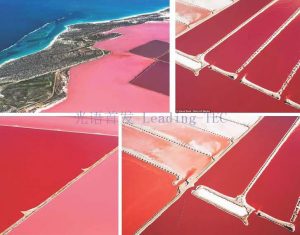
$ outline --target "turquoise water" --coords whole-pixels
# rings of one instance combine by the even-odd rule
[[[1,37],[0,38],[0,65],[10,60],[19,58],[31,54],[35,53],[47,47],[59,33],[65,30],[66,26],[73,24],[80,23],[110,20],[138,14],[153,12],[165,8],[169,6],[169,0],[78,0],[49,0],[45,1],[35,0],[0,0],[0,22],[2,22],[0,26]]]

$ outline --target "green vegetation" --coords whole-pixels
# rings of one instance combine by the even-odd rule
[[[15,112],[25,111],[21,109],[29,108],[33,106],[38,103],[42,103],[44,102],[53,96],[53,92],[55,84],[54,85],[55,79],[55,73],[50,73],[45,75],[24,81],[19,82],[11,83],[0,84],[0,112],[4,112],[8,111]]]

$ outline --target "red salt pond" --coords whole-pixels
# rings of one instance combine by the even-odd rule
[[[219,192],[228,196],[235,197],[242,193],[263,164],[290,128],[296,119],[295,117],[264,117],[260,122],[227,153],[222,157],[218,163],[199,180],[197,185],[199,184],[207,186]]]
[[[197,198],[191,194],[191,190],[187,190],[184,195],[169,208],[142,233],[142,235],[163,235],[167,234],[178,235],[186,234],[195,235],[199,234],[212,235],[226,234],[235,235],[271,234],[274,235],[291,235],[290,231],[266,220],[258,217],[253,213],[249,218],[249,225],[245,226],[241,221],[229,214],[221,210],[216,208],[209,204]],[[297,220],[296,225],[296,232],[300,224],[300,220]]]
[[[188,25],[195,23],[200,20],[204,19],[210,15],[211,13],[209,10],[198,7],[193,6],[191,5],[187,5],[181,2],[176,1],[176,14],[177,14],[182,18],[184,18],[187,23],[188,21]]]
[[[71,132],[103,134],[106,135],[118,135],[118,117],[107,117],[89,116],[82,114],[84,116],[79,115],[76,117],[66,117],[50,116],[46,117],[28,116],[23,116],[22,118],[13,116],[9,117],[0,117],[0,125],[7,126],[15,126],[31,128],[49,130],[69,131]]]
[[[134,150],[147,156],[158,163],[162,164],[181,176],[184,180],[185,179],[192,176],[195,177],[205,169],[212,161],[211,157],[205,155],[191,150],[187,148],[177,145],[165,140],[129,127],[123,125],[123,146],[130,149]]]
[[[298,69],[298,70],[294,76],[293,77],[286,89],[283,93],[282,98],[283,96],[285,100],[287,99],[292,101],[298,105],[300,108],[300,94],[299,90],[300,86],[300,69]]]
[[[266,10],[260,15],[255,18],[244,27],[210,52],[205,56],[205,60],[209,63],[214,65],[224,70],[235,73],[260,46],[284,23],[288,20],[291,15],[300,7],[300,3],[296,1],[286,0],[280,0]],[[269,59],[272,57],[264,57],[268,59],[268,63],[273,64]],[[294,46],[290,47],[294,50]],[[267,64],[266,60],[264,64]]]
[[[53,107],[46,110],[48,112],[93,112],[97,111],[106,112],[111,112],[115,111],[122,112],[165,112],[169,110],[169,97],[165,95],[130,84],[129,82],[154,62],[153,60],[127,52],[130,50],[153,40],[168,41],[169,33],[169,22],[158,22],[156,23],[148,23],[127,27],[119,28],[113,31],[125,34],[122,36],[114,39],[96,43],[95,47],[103,49],[110,50],[111,54],[103,58],[73,67],[70,71],[70,80],[68,86],[68,94],[67,99],[58,104]]]
[[[245,226],[241,221],[229,214],[199,199],[192,195],[191,189],[189,189],[170,207],[143,232],[142,235],[187,234],[197,234],[201,233],[209,235],[224,234],[232,234],[237,235],[244,234],[251,235],[256,234],[289,235],[290,231],[266,220],[258,217],[253,212],[249,218],[249,225]],[[256,126],[230,151],[208,172],[201,178],[198,181],[195,185],[201,185],[209,179],[214,181],[214,186],[232,196],[236,196],[236,193],[240,193],[250,181],[256,172],[257,168],[261,166],[267,154],[272,152],[280,138],[283,137],[296,118],[290,117],[266,117]],[[255,185],[253,189],[255,192],[249,192],[249,195],[256,204],[260,204],[262,209],[268,207],[269,211],[282,215],[282,211],[290,211],[289,216],[283,217],[288,221],[296,204],[299,195],[296,187],[299,177],[295,175],[299,166],[299,162],[297,157],[299,137],[299,127],[278,153],[281,156],[274,160],[262,175],[260,180]],[[299,225],[300,221],[296,220],[296,232]],[[280,185],[284,191],[279,192]],[[275,198],[276,204],[270,198]],[[272,190],[277,188],[276,193]],[[271,188],[270,192],[267,191]]]
[[[300,195],[300,190],[298,186],[300,181],[300,176],[299,172],[300,166],[299,154],[300,150],[300,126],[289,136],[287,140],[279,150],[273,159],[254,185],[250,190],[247,196],[247,202],[252,206],[276,218],[289,222],[290,219]]]
[[[176,45],[177,49],[188,54],[192,55],[196,55],[200,54],[204,52],[224,37],[231,32],[241,24],[260,10],[265,6],[273,0],[264,0],[254,1],[244,0],[240,0],[234,4],[223,11],[217,14],[213,17],[186,33],[179,37],[176,41]]]
[[[297,112],[297,110],[273,98],[246,86],[242,85],[238,80],[234,81],[222,75],[207,68],[202,69],[198,77],[189,71],[179,66],[176,66],[177,77],[176,80],[176,108],[178,112],[193,111],[232,112]]]
[[[123,153],[122,158],[122,180],[123,184],[122,197],[123,200],[122,205],[122,217],[123,219],[122,234],[127,235],[132,235],[175,197],[177,193],[177,187],[171,184],[176,180],[176,177],[160,169],[137,159],[130,155]]]
[[[0,164],[1,168],[0,177],[0,185],[5,189],[1,194],[0,206],[2,213],[0,213],[0,232],[5,230],[23,216],[22,211],[28,211],[37,206],[59,190],[76,177],[82,173],[82,169],[88,168],[108,153],[118,146],[118,138],[114,136],[96,135],[55,131],[31,129],[27,128],[5,127],[0,127],[1,135],[1,153]]]
[[[279,92],[295,65],[299,62],[300,43],[298,43],[300,40],[300,16],[299,16],[289,24],[286,29],[268,45],[242,72],[239,76],[240,78],[245,77],[249,81],[259,87],[266,89],[271,92]],[[279,56],[273,56],[275,55],[281,55]],[[298,8],[300,5],[298,3]]]
[[[22,223],[10,233],[15,235],[32,234],[41,234],[45,235],[62,234],[83,235],[81,234],[97,235],[101,234],[118,235],[118,154],[114,153],[71,185],[65,190]]]

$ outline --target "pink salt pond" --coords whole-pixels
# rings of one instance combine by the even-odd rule
[[[44,206],[13,230],[11,234],[17,235],[26,234],[41,234],[45,235],[62,234],[69,234],[76,235],[87,234],[92,235],[105,234],[118,235],[118,187],[118,159],[117,152],[106,159],[79,179],[60,194]]]
[[[203,8],[185,4],[180,2],[176,2],[176,12],[180,17],[184,18],[188,25],[193,24],[207,17],[211,14],[211,11],[208,10]]]
[[[154,22],[115,29],[113,32],[117,32],[123,34],[120,37],[105,41],[96,43],[95,47],[111,51],[111,54],[102,58],[76,66],[70,69],[70,78],[68,86],[68,94],[65,100],[46,110],[46,112],[96,112],[112,112],[116,111],[121,112],[167,112],[169,109],[169,97],[153,90],[143,88],[130,83],[133,79],[155,62],[154,59],[148,58],[130,53],[129,51],[137,47],[155,40],[165,42],[169,41],[169,22]]]
[[[182,23],[178,22],[176,22],[176,35],[178,35],[188,28],[187,26]]]

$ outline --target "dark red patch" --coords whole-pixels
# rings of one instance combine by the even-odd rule
[[[169,49],[169,43],[167,42],[162,41],[158,40],[154,40],[135,48],[129,51],[131,52],[131,53],[143,56],[149,58],[157,58],[165,54]]]
[[[168,96],[169,94],[169,63],[166,63],[161,61],[157,61],[132,80],[130,82],[131,84],[163,94]]]
[[[168,51],[167,53],[166,53],[157,59],[168,63],[170,62],[170,55]]]

